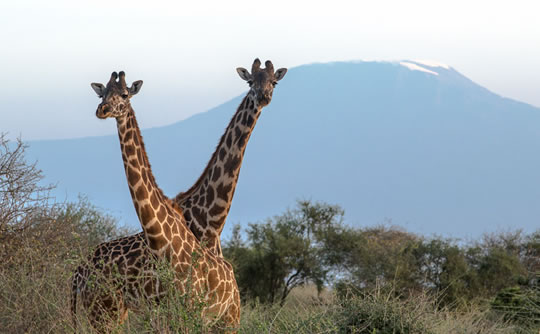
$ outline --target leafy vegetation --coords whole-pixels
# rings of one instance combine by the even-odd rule
[[[327,236],[339,225],[344,212],[338,207],[322,204],[313,205],[309,202],[301,201],[296,210],[289,210],[282,215],[261,224],[249,224],[247,231],[249,243],[245,243],[241,236],[240,225],[235,226],[231,240],[224,246],[224,255],[234,263],[238,283],[244,300],[256,299],[263,303],[269,303],[278,302],[282,304],[293,288],[308,282],[314,283],[320,292],[328,281],[331,260],[324,253]]]
[[[404,297],[425,292],[437,297],[437,303],[442,307],[459,308],[495,298],[499,292],[517,285],[530,292],[537,289],[540,270],[539,243],[539,232],[527,236],[520,231],[486,235],[482,241],[468,244],[460,244],[454,240],[435,237],[425,238],[394,227],[382,226],[362,228],[352,228],[343,224],[343,211],[337,206],[300,200],[298,207],[261,224],[249,224],[245,232],[246,241],[242,237],[240,227],[236,226],[231,240],[225,244],[224,253],[235,265],[235,272],[245,300],[256,299],[263,303],[276,301],[276,296],[281,296],[280,303],[287,296],[291,288],[305,284],[314,284],[320,292],[323,287],[334,287],[338,291],[350,288],[359,291],[368,291],[381,286],[391,286],[396,295]]]

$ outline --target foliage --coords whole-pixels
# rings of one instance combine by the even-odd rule
[[[415,256],[417,260],[416,264],[420,279],[418,283],[422,286],[430,290],[435,294],[439,296],[439,302],[441,305],[466,306],[471,299],[475,298],[475,294],[479,288],[479,283],[477,274],[470,265],[464,250],[449,239],[434,238],[430,240],[424,240],[415,251]]]
[[[415,250],[420,246],[420,239],[414,235],[396,228],[390,228],[382,226],[372,228],[358,229],[343,229],[341,235],[337,235],[343,240],[336,240],[327,246],[334,248],[334,252],[340,252],[339,256],[333,255],[336,259],[341,259],[341,263],[335,261],[341,273],[341,277],[358,288],[373,288],[378,285],[390,283],[404,292],[408,290],[417,288],[414,284],[418,279],[418,273],[415,269]]]
[[[538,271],[540,242],[538,238],[540,231],[528,236],[519,231],[487,235],[479,242],[465,243],[440,237],[424,238],[395,227],[383,226],[360,228],[353,228],[343,224],[343,211],[339,207],[326,204],[301,201],[296,208],[261,224],[249,224],[244,239],[239,226],[235,227],[232,237],[224,248],[224,255],[233,262],[237,279],[244,301],[256,301],[263,303],[284,302],[292,288],[309,283],[314,284],[320,293],[322,287],[332,285],[341,296],[351,289],[358,292],[371,291],[376,287],[391,286],[395,297],[403,299],[422,293],[428,293],[435,297],[437,307],[465,310],[474,305],[483,305],[502,291],[518,284],[530,288]]]
[[[0,262],[0,327],[11,333],[27,333],[56,332],[61,324],[57,319],[69,319],[70,277],[75,267],[88,253],[90,249],[98,243],[106,240],[103,236],[121,234],[120,230],[112,231],[107,228],[114,223],[110,217],[101,214],[87,202],[82,202],[57,206],[50,212],[50,216],[44,216],[34,220],[31,228],[25,229],[24,234],[14,238],[6,238],[2,246],[2,256],[5,261]],[[94,240],[84,238],[82,233],[96,236]]]
[[[472,302],[479,302],[494,297],[498,291],[519,284],[530,285],[535,274],[532,270],[538,270],[538,248],[537,240],[530,236],[525,236],[520,231],[487,235],[482,242],[459,245],[455,240],[439,238],[426,239],[397,229],[381,226],[375,228],[353,229],[343,229],[342,234],[335,237],[332,257],[343,259],[336,264],[342,276],[337,287],[340,292],[345,287],[353,286],[356,290],[371,289],[375,286],[388,284],[392,286],[396,294],[403,297],[423,291],[428,291],[438,298],[439,307],[465,308]]]
[[[326,237],[329,233],[340,225],[343,212],[338,206],[317,203],[313,204],[308,201],[299,201],[296,210],[287,210],[284,214],[275,217],[262,224],[250,224],[247,230],[248,241],[247,245],[242,239],[240,227],[236,225],[231,241],[224,246],[224,255],[233,262],[237,279],[243,299],[257,299],[264,303],[283,302],[292,289],[308,282],[315,284],[320,291],[327,280],[329,264],[324,254]]]
[[[244,307],[240,333],[353,333],[362,334],[385,333],[426,333],[449,334],[457,333],[470,334],[497,334],[536,333],[508,323],[488,311],[473,306],[466,312],[457,312],[447,309],[439,309],[434,298],[427,294],[410,295],[405,299],[398,297],[390,286],[346,293],[341,298],[331,297],[315,302],[312,295],[306,297],[304,287],[295,289],[288,300],[284,305],[255,303]],[[300,290],[300,295],[294,292]]]
[[[540,286],[537,285],[531,288],[520,286],[515,286],[503,289],[499,291],[491,303],[491,307],[508,320],[532,327],[540,327]]]
[[[19,140],[15,143],[11,143],[6,139],[4,134],[0,134],[0,235],[4,236],[8,233],[22,231],[30,225],[33,217],[42,213],[43,206],[47,206],[49,198],[48,193],[52,186],[44,186],[39,184],[43,177],[40,170],[33,164],[26,163],[24,156],[26,146]]]
[[[57,319],[64,318],[69,299],[69,278],[75,265],[88,251],[92,247],[111,238],[124,234],[126,231],[118,228],[114,219],[102,213],[82,197],[77,203],[54,203],[48,194],[52,187],[39,185],[43,175],[34,164],[28,164],[24,159],[25,146],[19,141],[13,145],[1,135],[0,178],[0,259],[0,328],[11,333],[20,333],[58,331]]]

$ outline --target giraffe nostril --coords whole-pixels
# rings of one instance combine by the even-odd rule
[[[110,112],[110,108],[107,106],[108,107],[104,107],[102,110],[102,112],[104,115]]]

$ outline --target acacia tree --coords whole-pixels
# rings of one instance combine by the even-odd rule
[[[54,186],[45,186],[38,184],[43,178],[40,170],[36,168],[36,163],[30,164],[26,162],[24,156],[26,147],[19,138],[14,144],[8,140],[4,134],[0,134],[0,236],[4,237],[11,232],[19,232],[29,226],[32,217],[42,212],[44,207],[48,207],[49,192]]]
[[[67,256],[70,249],[76,251],[89,248],[99,243],[129,233],[127,229],[117,227],[115,218],[101,212],[84,198],[80,197],[78,202],[72,203],[58,203],[49,195],[54,186],[42,184],[43,176],[41,171],[37,168],[36,163],[28,163],[25,158],[25,150],[27,146],[20,140],[11,143],[4,134],[0,134],[0,255],[3,260],[0,265],[0,270],[5,269],[7,265],[15,261],[14,265],[21,265],[17,262],[25,259],[20,253],[35,251],[38,256],[43,253],[52,254],[58,251]]]
[[[246,232],[247,236],[247,242],[243,241],[239,225],[235,227],[232,239],[224,246],[224,252],[227,258],[231,259],[234,265],[238,283],[244,298],[256,298],[260,301],[271,303],[278,301],[282,304],[293,288],[311,282],[321,291],[328,277],[330,266],[324,251],[328,236],[332,230],[339,229],[342,223],[343,211],[340,207],[321,203],[313,203],[309,201],[299,201],[295,210],[288,210],[283,214],[260,224],[249,224]]]
[[[415,252],[421,241],[417,236],[397,228],[380,225],[375,227],[365,228],[347,228],[334,235],[335,241],[329,243],[327,253],[331,254],[336,270],[340,275],[337,279],[337,289],[341,292],[345,292],[350,286],[353,290],[370,289],[382,285],[392,286],[396,293],[403,294],[418,289],[419,272],[417,269]]]

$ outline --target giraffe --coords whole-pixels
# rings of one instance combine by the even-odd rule
[[[232,201],[244,153],[248,141],[263,107],[270,103],[274,87],[286,74],[287,69],[282,68],[274,73],[272,64],[269,60],[265,63],[266,69],[260,69],[261,63],[258,58],[253,63],[251,73],[240,66],[237,71],[241,78],[248,82],[250,89],[240,104],[220,140],[205,169],[194,185],[185,192],[177,195],[173,200],[173,205],[177,210],[185,212],[184,216],[188,226],[197,238],[205,242],[205,246],[217,255],[221,256],[220,235]],[[123,270],[136,274],[144,272],[151,254],[147,247],[144,232],[138,234],[103,243],[98,246],[90,258],[91,268],[86,265],[79,266],[73,276],[72,311],[75,315],[78,292],[87,284],[88,278],[92,273],[103,272],[104,268],[98,268],[95,264],[115,265]],[[225,207],[224,211],[213,214],[212,207]]]
[[[113,72],[107,86],[93,82],[92,87],[103,100],[97,108],[96,116],[101,119],[116,118],[118,132],[127,181],[134,206],[143,230],[144,242],[138,234],[113,243],[114,248],[98,247],[91,262],[78,268],[73,282],[78,282],[77,277],[83,277],[90,272],[99,271],[106,276],[110,275],[112,262],[117,267],[120,275],[117,293],[115,299],[93,288],[96,285],[83,284],[76,287],[77,291],[72,301],[73,313],[76,307],[76,294],[80,292],[85,307],[90,309],[90,321],[98,330],[103,329],[102,323],[106,317],[123,321],[127,315],[128,308],[136,308],[137,292],[141,292],[147,298],[159,300],[162,293],[157,275],[134,276],[141,268],[133,267],[132,261],[142,259],[142,270],[152,273],[151,257],[167,260],[176,273],[174,283],[182,293],[203,296],[205,305],[202,316],[207,324],[220,320],[228,328],[235,332],[234,328],[238,326],[240,315],[240,299],[232,267],[226,260],[203,247],[188,227],[180,208],[174,208],[171,200],[166,197],[156,183],[146,153],[135,115],[130,103],[130,98],[140,90],[143,81],[136,81],[128,88],[125,81],[125,72]],[[141,250],[139,256],[128,258],[126,262],[110,260],[118,257],[119,250],[129,251],[132,247]],[[96,261],[96,257],[110,261],[104,264]],[[144,243],[147,257],[141,249]],[[126,298],[129,293],[136,298]]]
[[[249,139],[263,108],[271,102],[274,87],[286,74],[287,68],[281,68],[274,72],[273,64],[269,60],[265,62],[266,69],[260,69],[261,63],[259,59],[254,59],[251,73],[244,68],[238,67],[237,71],[241,78],[249,84],[250,89],[243,99],[221,138],[205,169],[194,185],[185,192],[178,194],[173,201],[176,206],[180,207],[187,221],[191,222],[190,228],[198,239],[206,241],[206,246],[216,254],[221,255],[220,236],[230,209],[238,179],[245,150]]]

